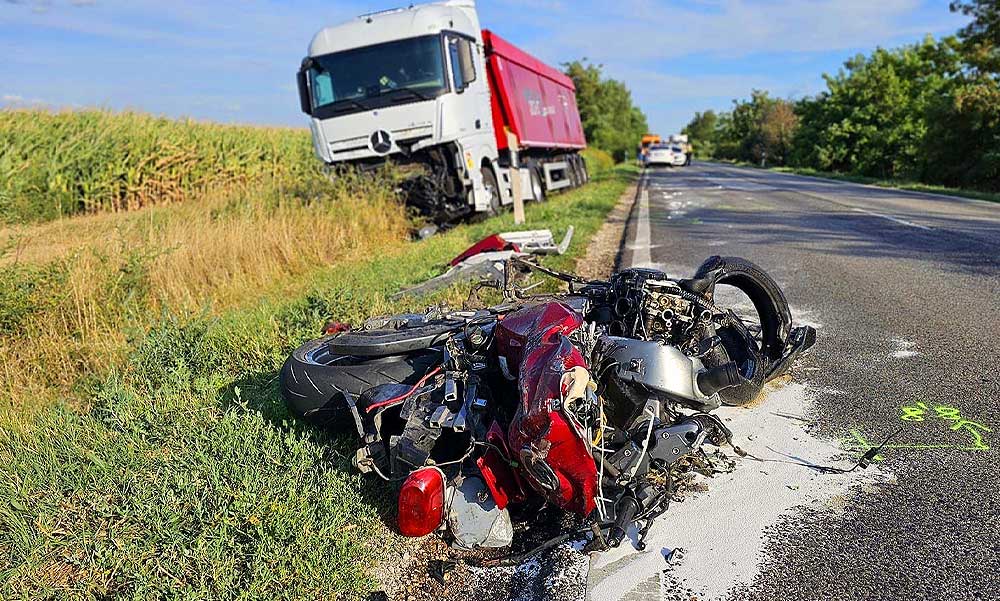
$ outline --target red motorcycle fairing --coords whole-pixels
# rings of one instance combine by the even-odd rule
[[[508,367],[517,380],[520,394],[519,405],[509,427],[508,438],[512,453],[519,459],[527,480],[551,502],[562,508],[586,515],[594,509],[598,475],[595,462],[581,433],[563,410],[563,400],[573,379],[565,377],[576,368],[587,368],[586,360],[566,336],[582,325],[583,317],[561,302],[550,302],[527,307],[510,314],[497,325],[497,353],[507,361]]]

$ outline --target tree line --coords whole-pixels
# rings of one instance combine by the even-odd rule
[[[759,164],[800,167],[887,179],[896,179],[992,191],[1000,191],[1000,3],[996,0],[955,0],[949,10],[971,16],[971,22],[954,35],[937,40],[929,36],[920,42],[893,49],[878,48],[872,54],[852,57],[836,75],[824,75],[826,89],[814,96],[792,101],[772,96],[766,91],[754,90],[749,99],[735,100],[731,111],[718,113],[711,110],[697,113],[684,130],[693,141],[699,157],[747,161]]]
[[[634,103],[630,91],[623,82],[604,77],[601,65],[595,65],[585,59],[563,64],[564,72],[574,81],[578,108],[588,144],[608,152],[618,161],[623,161],[632,155],[642,136],[648,130],[647,117]]]

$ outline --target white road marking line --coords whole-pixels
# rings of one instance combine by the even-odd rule
[[[899,224],[929,231],[933,230],[933,228],[911,222],[895,217],[888,215],[877,213],[856,207],[852,209],[856,212],[859,212],[889,220]]]
[[[649,194],[646,185],[646,179],[644,178],[640,183],[641,189],[639,203],[639,211],[635,237],[632,246],[635,249],[632,256],[632,267],[648,266],[652,263],[650,250],[651,244],[651,231],[649,217]]]

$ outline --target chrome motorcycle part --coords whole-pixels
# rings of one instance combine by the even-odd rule
[[[619,380],[632,386],[636,386],[662,399],[677,402],[707,412],[721,405],[716,394],[704,394],[698,384],[698,374],[706,370],[700,359],[686,355],[676,347],[660,343],[607,335],[600,343],[611,348],[609,355],[616,363],[614,374]]]

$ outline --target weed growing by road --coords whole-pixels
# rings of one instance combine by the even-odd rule
[[[130,338],[142,334],[165,310],[177,315],[216,314],[255,299],[267,292],[294,296],[302,276],[325,267],[362,258],[405,243],[409,224],[404,211],[382,178],[341,178],[335,183],[317,174],[294,180],[283,178],[206,194],[179,205],[148,208],[137,212],[88,216],[9,230],[0,261],[0,353],[5,359],[0,370],[0,406],[43,406],[47,400],[73,392],[82,374],[102,373],[122,358]],[[6,234],[0,231],[0,245]]]

